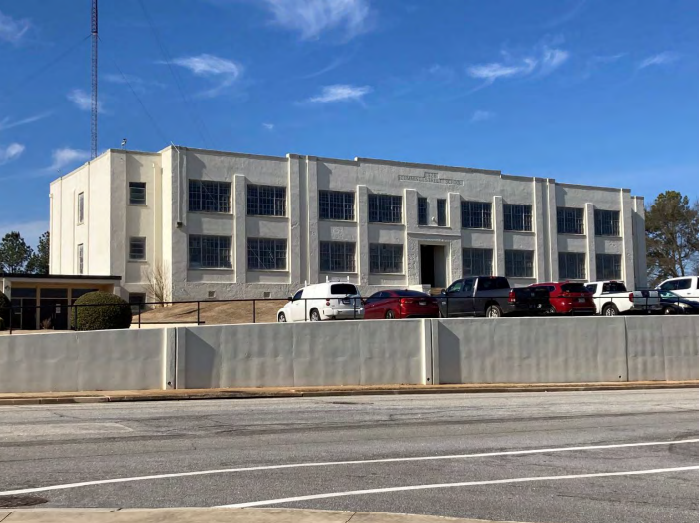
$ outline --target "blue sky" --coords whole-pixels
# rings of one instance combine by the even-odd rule
[[[159,150],[171,142],[188,146],[278,155],[290,152],[344,158],[358,156],[495,169],[514,175],[552,177],[562,182],[625,187],[651,201],[661,191],[673,189],[698,198],[698,5],[694,2],[618,0],[477,1],[377,0],[102,0],[100,7],[100,90],[99,149],[117,148],[126,136],[130,149]],[[47,0],[0,1],[0,234],[17,227],[32,244],[48,226],[48,182],[88,160],[90,143],[90,0],[51,1]]]

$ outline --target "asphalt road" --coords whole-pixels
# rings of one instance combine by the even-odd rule
[[[682,390],[498,394],[467,394],[205,401],[0,407],[0,495],[17,490],[49,500],[42,507],[203,507],[268,501],[261,506],[417,513],[504,520],[571,523],[605,522],[698,522],[698,470],[676,470],[698,466],[698,442],[686,442],[698,438],[698,390]],[[286,464],[310,464],[330,461],[322,466],[279,467]],[[164,474],[173,476],[137,480],[133,477]],[[98,483],[119,477],[127,481]],[[312,499],[280,501],[306,496]],[[609,475],[643,471],[635,475]],[[258,470],[227,471],[250,467]]]

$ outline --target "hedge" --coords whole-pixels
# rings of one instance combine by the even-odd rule
[[[130,327],[132,319],[132,311],[128,303],[120,297],[110,293],[97,291],[85,294],[75,301],[75,307],[70,311],[71,319],[71,327],[79,331],[94,330],[122,329]]]

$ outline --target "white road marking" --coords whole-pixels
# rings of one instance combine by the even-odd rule
[[[486,485],[541,481],[566,480],[615,476],[652,474],[696,470],[700,469],[699,465],[673,468],[603,473],[597,473],[557,476],[531,477],[451,483],[405,486],[351,491],[319,494],[259,501],[217,506],[213,508],[244,508],[288,503],[329,498],[407,491]]]
[[[700,442],[699,438],[682,440],[587,446],[553,448],[452,455],[372,459],[362,460],[327,462],[315,462],[222,469],[141,476],[90,481],[14,490],[0,492],[0,496],[32,493],[99,485],[131,482],[193,476],[255,471],[350,465],[425,461],[523,455],[562,452],[596,450],[635,447],[660,446]]]

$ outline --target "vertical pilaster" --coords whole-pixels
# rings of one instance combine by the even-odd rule
[[[245,175],[235,174],[233,178],[233,206],[234,214],[233,218],[234,228],[233,242],[234,250],[233,257],[236,283],[246,283],[246,279],[247,263],[246,258],[247,254],[246,233],[246,180]]]
[[[547,218],[547,256],[549,260],[549,275],[547,279],[554,282],[559,281],[558,243],[557,214],[556,187],[554,180],[548,179],[546,183],[547,209],[546,208]]]
[[[645,288],[649,285],[647,273],[646,256],[645,215],[644,199],[641,197],[632,197],[633,213],[632,228],[635,265],[635,289]]]
[[[357,188],[357,238],[359,282],[364,286],[368,285],[369,277],[369,250],[368,227],[368,187],[360,184]]]
[[[593,204],[586,203],[584,212],[585,220],[586,252],[586,265],[589,281],[595,281],[597,278],[596,257],[595,240],[595,228],[594,213],[595,209]]]
[[[317,162],[316,158],[307,156],[306,159],[306,178],[308,198],[307,205],[307,236],[306,247],[308,266],[305,278],[308,279],[309,284],[319,282],[319,251],[318,220],[318,191]]]
[[[622,237],[623,248],[622,261],[623,279],[627,288],[631,289],[635,288],[634,258],[632,219],[631,198],[629,190],[620,189],[620,233]]]
[[[543,194],[544,180],[533,178],[533,227],[535,234],[535,259],[536,261],[535,274],[537,281],[546,281],[549,270],[549,263],[545,253],[545,237],[546,233],[545,229],[546,225],[547,215]]]
[[[301,196],[300,187],[300,159],[299,155],[293,154],[287,154],[288,170],[287,197],[288,219],[288,238],[287,251],[290,279],[289,283],[295,286],[299,286],[301,282],[301,255],[291,256],[292,252],[297,251],[301,242],[300,219]]]
[[[503,204],[501,196],[493,196],[493,214],[494,244],[494,275],[505,276],[505,256],[503,240]]]

